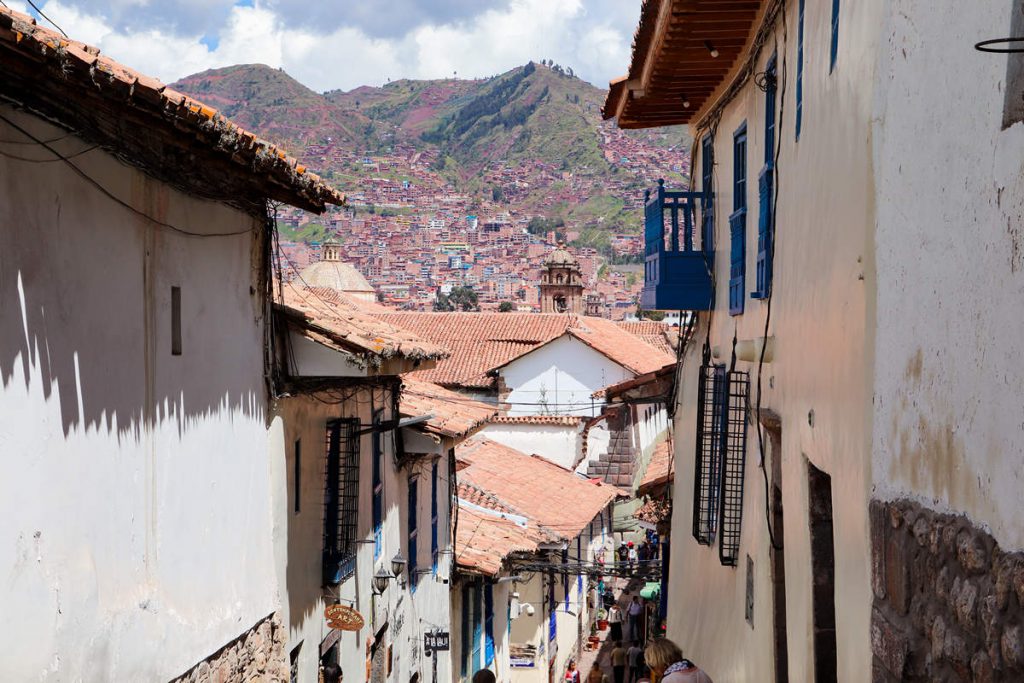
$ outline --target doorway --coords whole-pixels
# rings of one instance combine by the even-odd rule
[[[835,557],[831,477],[808,462],[809,513],[812,569],[813,629],[815,683],[834,683],[837,679],[837,649],[835,611]]]

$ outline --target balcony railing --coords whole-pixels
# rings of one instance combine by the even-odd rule
[[[648,310],[687,310],[691,311],[710,310],[713,302],[712,271],[714,260],[709,229],[702,229],[699,245],[695,241],[696,210],[698,203],[703,203],[704,198],[702,192],[672,191],[664,189],[664,180],[659,180],[655,194],[645,191],[645,237],[646,249],[644,286],[641,296],[641,308]],[[705,221],[710,218],[710,212],[703,205]]]

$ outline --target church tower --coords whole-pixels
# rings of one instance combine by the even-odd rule
[[[579,263],[568,251],[562,242],[550,255],[542,268],[539,288],[542,313],[570,313],[582,315],[584,311],[583,283],[581,269]]]

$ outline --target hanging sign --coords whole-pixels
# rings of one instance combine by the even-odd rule
[[[424,646],[427,651],[448,651],[450,647],[449,632],[439,631],[429,632],[424,634]]]
[[[359,631],[364,625],[365,621],[361,614],[349,606],[338,604],[326,606],[324,614],[329,628],[345,631]]]

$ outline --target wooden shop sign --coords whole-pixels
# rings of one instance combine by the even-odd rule
[[[361,614],[354,609],[348,606],[339,604],[328,605],[325,609],[325,617],[330,628],[345,631],[358,631],[364,626],[365,622]]]

